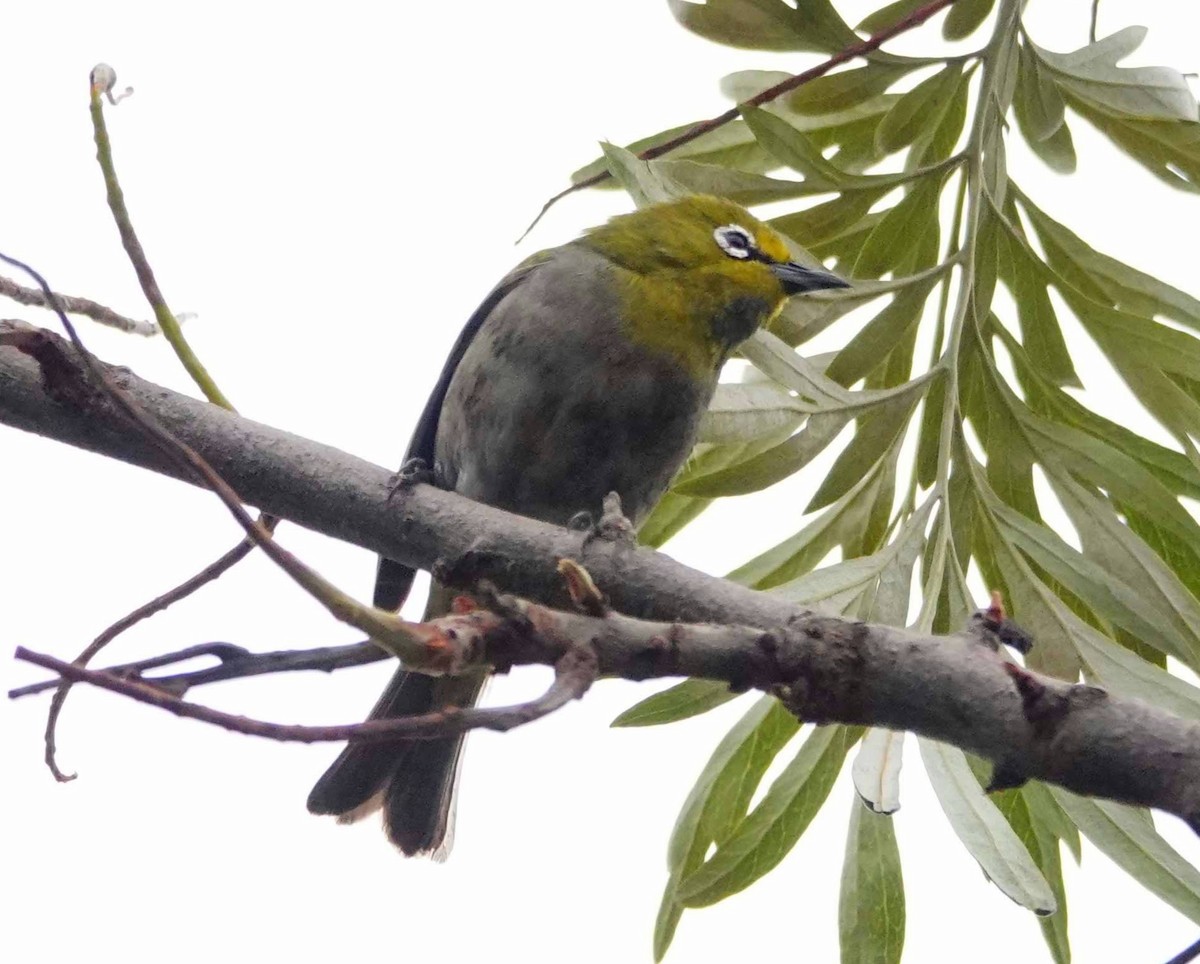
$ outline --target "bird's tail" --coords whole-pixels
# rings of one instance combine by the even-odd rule
[[[445,857],[451,844],[455,790],[464,737],[439,740],[416,740],[381,743],[350,743],[312,788],[306,805],[311,813],[337,815],[342,822],[352,822],[382,807],[386,831],[392,842],[408,856],[428,854],[439,860]],[[488,674],[482,671],[458,677],[432,677],[398,669],[371,712],[368,719],[390,718],[428,713],[446,706],[470,707],[476,703]],[[435,584],[425,618],[444,612],[450,595]]]

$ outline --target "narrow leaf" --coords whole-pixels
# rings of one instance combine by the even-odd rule
[[[855,801],[852,808],[842,875],[839,904],[839,932],[842,964],[899,964],[903,948],[905,929],[905,899],[899,851],[891,818],[874,812]]]
[[[875,727],[869,730],[860,745],[852,767],[852,776],[855,787],[864,804],[876,813],[891,814],[900,809],[899,788],[899,776],[902,765],[904,733]]]
[[[688,679],[638,702],[620,714],[611,723],[611,727],[635,727],[657,725],[683,720],[704,713],[739,696],[726,683],[710,680]]]
[[[1194,922],[1200,924],[1200,872],[1175,851],[1154,829],[1145,811],[1108,801],[1080,797],[1053,785],[1049,790],[1056,801],[1090,841],[1146,888]]]
[[[678,892],[680,900],[688,907],[708,906],[747,887],[775,867],[792,848],[824,802],[841,767],[848,749],[860,736],[861,728],[830,725],[815,728],[793,759],[771,786],[762,800],[728,838],[718,843],[718,849],[704,865],[681,881]]]
[[[1056,910],[1057,904],[1051,889],[1023,844],[977,782],[961,750],[924,738],[918,738],[922,758],[939,801],[956,834],[979,864],[990,881],[1015,902],[1041,915],[1051,914]]]
[[[961,40],[975,32],[984,21],[994,5],[995,0],[959,0],[951,7],[943,26],[943,36],[948,40]]]
[[[899,150],[915,141],[925,127],[935,127],[940,121],[949,102],[957,88],[961,74],[961,66],[956,62],[922,82],[901,96],[876,129],[876,142],[882,152],[891,153]]]

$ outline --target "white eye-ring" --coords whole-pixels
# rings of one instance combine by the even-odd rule
[[[753,237],[749,231],[739,225],[732,224],[715,228],[714,237],[718,245],[728,256],[739,259],[746,259],[752,256],[756,249]]]

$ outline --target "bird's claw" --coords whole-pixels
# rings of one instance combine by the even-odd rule
[[[435,472],[424,459],[418,457],[407,460],[397,472],[388,479],[388,497],[389,501],[399,492],[421,483],[435,484]]]
[[[585,546],[594,539],[631,546],[636,545],[636,533],[632,521],[624,515],[619,494],[611,491],[603,500],[603,510],[598,522],[590,512],[577,512],[568,522],[568,527],[574,530],[586,532]]]

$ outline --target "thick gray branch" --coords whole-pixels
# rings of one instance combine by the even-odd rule
[[[913,730],[968,750],[995,762],[1000,784],[1037,776],[1079,792],[1157,807],[1200,825],[1200,723],[1185,721],[1146,704],[1036,676],[1014,668],[972,635],[930,637],[814,615],[776,598],[694,571],[661,554],[596,540],[583,547],[580,534],[501,512],[422,484],[399,491],[388,500],[389,471],[334,449],[243,418],[113,369],[112,374],[134,400],[208,460],[246,500],[262,510],[418,567],[442,566],[447,579],[466,585],[485,577],[514,593],[564,604],[562,582],[553,562],[560,557],[580,558],[619,612],[666,622],[652,627],[619,617],[573,620],[573,631],[598,651],[603,671],[634,678],[688,674],[776,692],[801,718]],[[0,422],[177,477],[184,471],[142,440],[106,401],[52,383],[47,389],[37,362],[12,346],[0,346]],[[675,625],[681,623],[723,623],[725,628]],[[0,321],[0,338],[17,327]]]

